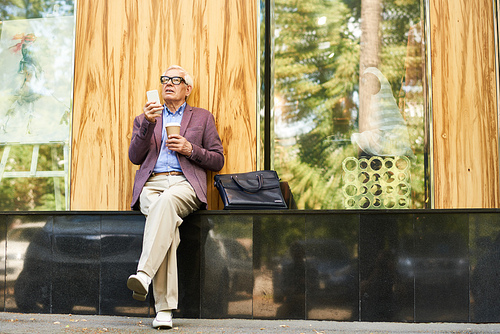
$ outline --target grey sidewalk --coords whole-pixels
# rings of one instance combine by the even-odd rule
[[[433,333],[500,333],[500,324],[475,324],[441,323],[420,324],[406,323],[383,323],[319,321],[297,320],[290,321],[284,320],[252,320],[230,319],[217,320],[197,319],[174,319],[174,328],[170,330],[162,330],[162,332],[171,334],[176,333],[201,334],[210,333],[302,333],[306,334],[331,333]],[[0,333],[148,333],[159,332],[151,327],[152,318],[144,318],[113,316],[38,314],[23,314],[2,312],[0,316]]]

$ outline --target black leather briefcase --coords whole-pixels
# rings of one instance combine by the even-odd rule
[[[214,185],[218,190],[224,205],[224,209],[247,209],[251,210],[258,209],[287,209],[280,187],[280,180],[275,170],[264,170],[254,172],[231,174],[219,174],[214,177],[215,182]]]

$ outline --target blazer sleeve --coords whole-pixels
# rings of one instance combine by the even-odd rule
[[[145,160],[151,148],[151,141],[156,123],[152,123],[145,119],[144,114],[141,114],[134,119],[132,136],[131,141],[129,148],[129,158],[132,163],[136,165],[141,165]]]

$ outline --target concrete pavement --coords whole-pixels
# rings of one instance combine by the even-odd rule
[[[419,324],[407,323],[380,323],[358,322],[313,321],[305,320],[253,320],[231,319],[174,319],[174,329],[160,331],[171,334],[177,333],[196,334],[219,333],[285,333],[289,334],[302,333],[306,334],[339,333],[393,334],[400,333],[437,333],[442,334],[447,333],[452,334],[471,333],[500,333],[500,324],[430,323]],[[151,327],[152,318],[146,318],[115,316],[76,315],[44,314],[27,314],[0,312],[0,333],[123,333],[151,333],[159,331]]]

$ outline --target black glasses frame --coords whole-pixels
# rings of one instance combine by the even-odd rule
[[[187,84],[183,77],[174,76],[176,77],[161,76],[160,79],[161,84],[168,84],[169,81],[173,83],[171,84],[177,85],[181,85],[179,84],[183,83]]]

